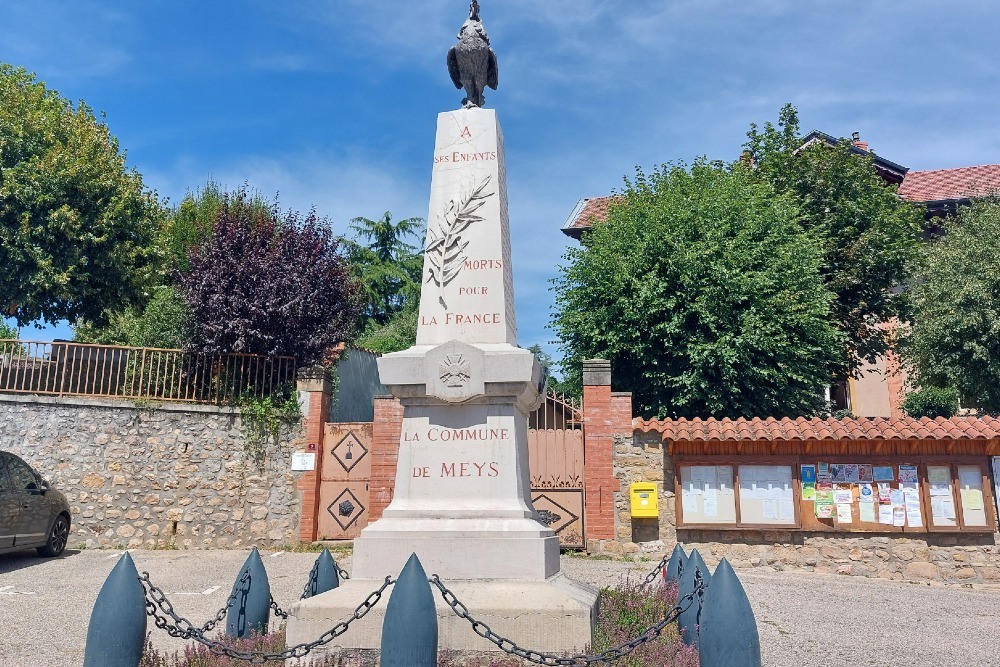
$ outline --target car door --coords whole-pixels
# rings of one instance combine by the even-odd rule
[[[20,513],[20,505],[18,495],[14,490],[7,474],[6,465],[8,456],[0,451],[0,549],[6,549],[13,546],[16,532],[16,526]]]
[[[49,508],[41,488],[40,479],[32,469],[18,457],[9,455],[7,461],[7,471],[20,511],[15,531],[14,546],[36,546],[46,541],[50,518]]]

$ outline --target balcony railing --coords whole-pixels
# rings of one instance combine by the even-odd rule
[[[226,404],[248,394],[260,398],[270,395],[282,386],[295,381],[296,365],[294,357],[269,357],[246,354],[209,355],[170,349],[99,345],[70,342],[44,342],[6,339],[0,341],[0,392],[52,395]]]

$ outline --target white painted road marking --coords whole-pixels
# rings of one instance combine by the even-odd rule
[[[11,590],[15,587],[9,585],[7,586],[0,587],[0,595],[32,595],[36,594],[35,592],[19,591]]]
[[[275,553],[270,556],[271,558],[275,558],[285,553],[284,551],[280,551]]]
[[[205,590],[200,592],[180,591],[173,593],[179,595],[211,595],[217,591],[222,587],[217,585],[209,588]]]

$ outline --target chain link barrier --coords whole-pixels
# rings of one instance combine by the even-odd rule
[[[634,639],[596,654],[578,654],[570,656],[564,656],[521,647],[511,640],[497,634],[485,623],[476,619],[462,602],[444,585],[436,574],[431,576],[430,583],[438,588],[445,602],[459,618],[469,621],[475,633],[494,644],[503,652],[536,664],[552,667],[568,666],[573,667],[587,666],[599,663],[611,663],[630,654],[640,646],[656,639],[669,624],[673,622],[693,604],[696,596],[700,605],[703,600],[705,584],[699,569],[695,573],[695,585],[694,590],[677,601],[676,605],[666,614],[662,620],[650,626]],[[646,577],[646,584],[651,583],[670,558],[666,558]]]
[[[193,640],[207,647],[212,653],[255,664],[263,664],[270,661],[281,661],[294,658],[303,658],[314,649],[327,644],[347,631],[353,622],[362,618],[378,604],[386,588],[395,583],[395,579],[387,576],[383,584],[358,605],[351,616],[338,623],[312,642],[298,644],[278,653],[269,653],[236,650],[222,642],[208,638],[205,634],[225,617],[226,612],[239,597],[235,592],[231,595],[226,607],[203,627],[197,627],[187,619],[177,614],[163,591],[152,583],[148,572],[143,572],[139,580],[145,591],[147,615],[153,618],[156,627],[163,630],[172,637]],[[272,598],[271,608],[281,612]]]
[[[314,649],[327,644],[347,631],[353,622],[362,618],[377,605],[386,589],[397,581],[387,575],[382,585],[357,606],[352,615],[325,632],[316,640],[290,647],[279,653],[240,651],[205,635],[212,630],[222,621],[243,592],[244,604],[251,576],[248,569],[241,576],[223,608],[200,628],[175,612],[165,593],[153,584],[148,572],[143,572],[139,580],[144,589],[146,612],[153,619],[156,626],[172,637],[193,640],[207,647],[212,653],[255,664],[305,657]],[[611,663],[630,654],[640,646],[656,639],[669,624],[673,622],[697,600],[700,606],[704,600],[705,584],[700,570],[695,572],[695,590],[681,598],[662,620],[650,626],[634,639],[596,654],[581,654],[564,656],[521,647],[511,640],[497,634],[485,623],[476,619],[464,604],[442,582],[437,574],[430,576],[429,583],[437,588],[445,602],[459,618],[469,621],[475,633],[494,644],[503,652],[546,667],[579,667],[602,663]],[[669,556],[665,556],[643,581],[644,586],[651,585],[669,563]],[[278,606],[271,596],[269,608],[284,620],[290,615]],[[314,569],[300,599],[304,599],[316,576]],[[350,577],[337,565],[340,574],[345,580]]]

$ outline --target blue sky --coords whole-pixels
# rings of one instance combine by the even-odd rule
[[[1000,48],[997,1],[883,0],[481,0],[482,15],[500,62],[500,90],[487,92],[487,105],[497,109],[505,137],[520,344],[541,343],[558,357],[547,323],[553,299],[549,284],[569,240],[559,230],[579,198],[610,193],[634,168],[700,156],[728,160],[737,157],[749,123],[773,120],[786,101],[798,106],[804,132],[816,128],[841,137],[857,130],[878,154],[915,170],[1000,163]],[[245,182],[267,194],[278,192],[283,207],[304,210],[314,206],[342,232],[354,216],[427,217],[435,114],[458,107],[462,97],[449,80],[444,57],[467,13],[467,0],[141,1],[4,0],[0,7],[0,60],[27,67],[53,88],[100,111],[148,185],[174,203],[211,177],[232,188]],[[66,337],[66,328],[22,332],[25,337]]]

